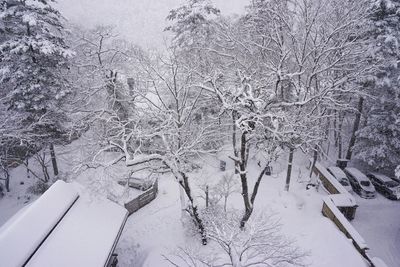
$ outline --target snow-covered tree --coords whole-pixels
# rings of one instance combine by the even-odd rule
[[[380,0],[376,1],[371,1],[368,33],[371,43],[369,50],[370,62],[378,65],[378,69],[374,72],[372,80],[366,87],[367,92],[373,97],[367,101],[366,121],[363,126],[358,132],[358,141],[355,148],[356,156],[374,169],[378,170],[382,169],[387,172],[393,172],[400,161],[400,74],[399,66],[400,56],[399,41],[400,43],[400,1]]]
[[[13,110],[23,115],[26,128],[22,133],[26,136],[25,140],[30,140],[29,144],[39,148],[65,139],[66,129],[63,123],[67,120],[65,114],[60,107],[62,101],[69,92],[68,82],[65,75],[69,67],[69,59],[73,54],[64,42],[65,34],[60,13],[52,7],[51,2],[46,0],[34,1],[4,0],[0,4],[0,31],[2,35],[0,39],[0,81],[2,85],[2,98],[3,104],[8,106],[8,110]],[[55,165],[53,171],[58,172]],[[52,144],[50,148],[54,152]]]
[[[192,81],[193,73],[182,65],[179,57],[175,54],[173,49],[169,50],[167,56],[140,52],[128,54],[124,53],[129,63],[133,64],[133,68],[125,71],[124,76],[118,76],[113,80],[109,79],[107,68],[111,66],[108,61],[116,51],[103,45],[107,45],[106,38],[101,42],[90,42],[85,46],[90,48],[88,55],[94,58],[97,86],[95,90],[86,90],[88,94],[83,98],[88,102],[76,110],[84,114],[87,109],[92,127],[93,139],[97,139],[91,165],[95,166],[101,164],[114,164],[122,160],[134,172],[138,170],[150,170],[154,172],[170,172],[174,175],[188,201],[184,208],[188,211],[198,226],[204,243],[206,243],[206,237],[196,201],[192,193],[189,174],[199,155],[217,152],[219,145],[218,118],[212,116],[203,90],[194,86]],[[110,162],[99,162],[99,155],[108,151],[115,151],[116,157]],[[122,119],[120,106],[129,108]],[[84,71],[90,74],[92,64]],[[127,80],[133,73],[134,81]],[[120,73],[117,68],[112,71]],[[88,88],[94,88],[88,83]],[[112,85],[114,90],[109,90]],[[104,72],[106,76],[100,74]]]
[[[176,254],[165,258],[175,266],[197,266],[201,267],[214,266],[231,266],[236,267],[259,266],[291,267],[292,266],[308,266],[303,262],[306,258],[307,254],[300,250],[292,240],[282,234],[282,229],[277,216],[272,214],[268,215],[263,214],[253,216],[247,224],[245,229],[241,230],[236,226],[240,216],[234,212],[226,213],[214,210],[205,215],[206,221],[207,232],[210,239],[215,242],[214,250],[203,253],[198,249],[189,247],[180,248]]]
[[[358,23],[365,17],[365,7],[363,2],[321,1],[263,1],[252,1],[245,16],[235,19],[217,18],[208,22],[212,34],[199,46],[191,48],[201,52],[202,58],[208,60],[198,60],[197,75],[198,86],[214,96],[220,103],[221,109],[219,113],[230,117],[232,134],[233,158],[240,177],[245,211],[241,223],[242,228],[253,212],[253,206],[264,171],[270,162],[264,161],[265,167],[255,179],[254,186],[250,189],[247,174],[249,156],[262,150],[273,158],[279,148],[288,149],[292,154],[294,149],[312,147],[325,138],[324,122],[329,115],[329,110],[346,107],[350,108],[343,95],[357,93],[359,88],[352,86],[360,75],[364,73],[366,68],[362,56],[365,51],[356,34],[359,30]],[[289,168],[287,186],[291,180]]]
[[[64,40],[65,34],[60,13],[51,6],[49,1],[44,0],[31,2],[14,0],[2,1],[0,10],[1,30],[5,36],[1,41],[0,47],[1,55],[1,80],[4,88],[7,92],[7,103],[14,109],[42,114],[49,110],[53,110],[59,102],[68,92],[68,84],[63,74],[68,68],[69,59],[72,55]]]
[[[174,22],[164,30],[173,32],[173,44],[182,48],[186,47],[201,46],[207,38],[211,34],[210,19],[217,17],[220,13],[220,10],[213,6],[209,0],[188,0],[187,3],[176,9],[171,10],[167,18],[168,21]]]

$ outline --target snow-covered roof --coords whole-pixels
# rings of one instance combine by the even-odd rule
[[[335,166],[332,166],[327,168],[335,177],[339,179],[346,178],[347,178],[347,177],[344,172],[340,168]]]
[[[329,195],[330,198],[334,203],[337,207],[353,207],[357,205],[357,204],[354,197],[347,193],[345,194],[337,194]]]
[[[369,180],[362,172],[355,168],[351,167],[348,167],[344,169],[349,173],[356,179],[359,181],[369,181]]]
[[[393,181],[393,180],[385,175],[378,173],[372,172],[371,174],[373,175],[383,182],[389,182]]]
[[[327,169],[318,162],[316,162],[315,165],[315,167],[321,175],[323,175],[339,192],[339,193],[348,195],[352,200],[355,204],[356,202],[353,196],[351,196],[349,192],[345,189],[333,175],[327,171]],[[310,160],[311,162],[311,159]]]
[[[373,257],[375,258],[372,258],[372,263],[373,263],[375,267],[388,267],[388,265],[386,265],[386,263],[381,259],[377,257]]]
[[[106,199],[92,201],[80,193],[76,185],[66,183],[62,181],[58,181],[24,211],[14,217],[0,229],[0,257],[2,265],[11,267],[16,266],[92,266],[104,266],[108,260],[123,228],[128,214],[126,209]]]

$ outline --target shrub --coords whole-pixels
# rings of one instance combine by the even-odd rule
[[[50,186],[49,184],[42,181],[37,181],[36,183],[29,187],[28,186],[27,192],[31,194],[38,195],[40,195],[44,193]]]

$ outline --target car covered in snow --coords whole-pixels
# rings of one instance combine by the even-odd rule
[[[376,188],[376,190],[386,197],[393,200],[399,200],[400,198],[400,183],[382,174],[372,172],[372,173],[367,174],[368,177]]]
[[[353,167],[348,167],[344,169],[344,170],[352,186],[354,191],[359,195],[364,198],[375,198],[376,196],[376,192],[375,188],[371,182],[366,175],[359,170]]]
[[[353,192],[352,187],[345,173],[339,167],[335,166],[332,166],[327,168],[328,172],[333,175],[348,192]]]

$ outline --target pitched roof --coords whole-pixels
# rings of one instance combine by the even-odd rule
[[[128,214],[126,209],[106,199],[98,200],[91,199],[80,191],[78,184],[69,184],[62,181],[57,181],[37,200],[24,210],[13,217],[0,229],[0,256],[2,264],[9,267],[26,265],[27,266],[104,266],[109,259],[119,238]]]

